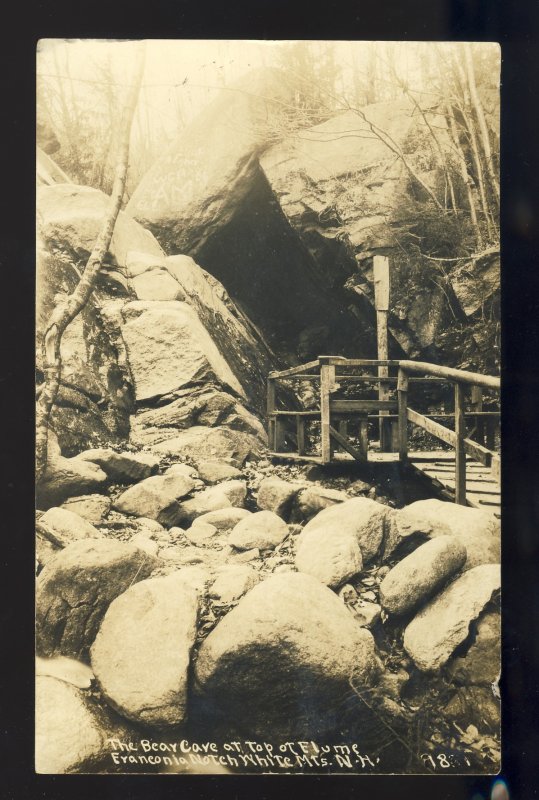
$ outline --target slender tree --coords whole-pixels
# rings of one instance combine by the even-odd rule
[[[114,181],[109,206],[102,227],[81,278],[73,293],[58,303],[53,311],[46,327],[42,349],[45,381],[38,399],[36,419],[36,472],[38,481],[44,476],[47,466],[48,437],[51,412],[60,386],[62,372],[61,351],[62,336],[67,327],[85,307],[93,291],[106,254],[109,248],[115,225],[123,199],[128,168],[130,135],[144,70],[145,60],[145,47],[142,43],[139,48],[133,81],[128,91],[122,117],[121,134]]]

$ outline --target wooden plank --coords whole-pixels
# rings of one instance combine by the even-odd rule
[[[464,441],[466,434],[465,420],[463,415],[464,409],[464,386],[460,383],[456,383],[454,387],[455,399],[455,434],[457,441],[455,452],[455,502],[462,505],[466,505],[466,451]]]
[[[377,311],[389,311],[390,282],[389,259],[385,256],[375,255],[373,259],[373,275],[375,302],[375,307]],[[379,353],[379,358],[386,358],[386,356]]]
[[[499,484],[501,480],[501,462],[499,454],[494,454],[492,458],[491,469],[491,474],[493,479]]]
[[[408,376],[404,370],[399,368],[397,389],[398,403],[398,431],[399,443],[398,447],[399,457],[401,461],[406,461],[408,450],[408,420],[407,416],[408,394],[408,386],[409,380]]]
[[[351,400],[331,399],[331,411],[343,413],[346,412],[362,412],[383,409],[398,411],[398,404],[396,400],[389,400],[381,401],[376,399],[358,400]]]
[[[327,364],[323,364],[320,369],[321,378],[320,397],[321,419],[321,458],[323,463],[329,463],[331,460],[332,451],[330,431],[330,393],[335,381],[335,367]]]
[[[300,374],[306,370],[313,369],[318,366],[319,362],[318,359],[313,361],[284,370],[278,371],[271,371],[268,376],[270,378],[276,378],[295,375]]]
[[[491,465],[493,453],[490,450],[476,442],[468,438],[463,438],[463,446],[466,453],[478,461],[483,465],[487,467]]]
[[[500,490],[493,481],[487,482],[477,482],[467,476],[467,494],[474,492],[482,493],[486,495],[495,495],[500,496]],[[447,475],[429,471],[430,470],[423,470],[425,474],[429,477],[435,478],[449,488],[454,489],[455,487],[455,480]]]
[[[321,412],[318,408],[314,410],[307,411],[287,410],[278,410],[273,412],[272,415],[274,417],[295,417],[299,415],[303,417],[312,418],[320,417]]]
[[[353,446],[334,428],[330,424],[329,430],[331,437],[337,442],[349,453],[358,461],[365,462],[367,459],[366,453],[362,452]]]
[[[320,379],[320,375],[316,373],[312,373],[308,374],[299,373],[287,376],[283,376],[279,375],[274,377],[273,380],[280,381],[305,380],[311,380],[316,381]]]
[[[457,441],[457,437],[455,433],[449,429],[439,424],[408,407],[407,412],[407,417],[409,421],[425,429],[429,434],[454,447],[456,446]]]
[[[385,366],[398,368],[401,362],[398,360],[390,359],[386,360],[374,359],[344,359],[339,357],[329,356],[320,356],[319,359],[320,363],[324,363],[329,365],[333,365],[339,367],[372,367]]]
[[[275,409],[276,395],[276,388],[274,379],[268,378],[267,383],[267,413],[269,417]]]
[[[365,453],[368,459],[368,419],[366,415],[365,415],[360,418],[359,423],[359,432],[360,448],[361,452]]]
[[[273,446],[275,451],[280,451],[283,449],[284,441],[284,431],[283,426],[281,421],[279,417],[274,417],[274,439]]]
[[[304,455],[306,447],[305,430],[305,417],[297,413],[296,419],[297,431],[297,435],[298,455]]]
[[[400,366],[408,372],[423,373],[445,378],[452,382],[456,381],[465,384],[476,385],[485,388],[496,389],[500,388],[500,377],[489,376],[478,373],[446,367],[418,361],[400,360]]]

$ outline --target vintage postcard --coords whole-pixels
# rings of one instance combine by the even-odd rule
[[[158,40],[128,41],[42,39],[37,48],[36,573],[36,772],[42,774],[496,774],[500,768],[500,369],[499,118],[500,48],[496,43],[447,42]]]

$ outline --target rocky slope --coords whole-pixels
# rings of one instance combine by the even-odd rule
[[[334,746],[360,740],[373,758],[381,722],[401,736],[384,743],[384,760],[376,771],[394,772],[404,757],[407,772],[430,771],[420,751],[434,758],[451,746],[460,752],[459,772],[496,766],[500,706],[492,693],[499,671],[499,524],[492,515],[462,508],[462,521],[483,543],[483,560],[468,564],[465,544],[441,519],[450,519],[443,501],[418,502],[399,510],[373,486],[360,480],[319,476],[310,468],[276,466],[264,459],[235,471],[224,461],[198,459],[198,470],[188,455],[150,459],[146,454],[108,450],[83,451],[78,460],[99,465],[107,477],[96,494],[76,496],[38,516],[37,641],[39,665],[37,734],[47,744],[40,749],[39,771],[159,771],[321,772],[320,752],[289,753],[289,760],[253,760],[247,741],[263,742],[276,754],[284,741],[301,740],[327,747],[325,764],[335,771],[350,769],[335,756]],[[161,755],[173,752],[179,741],[195,743],[181,760],[139,760],[143,740],[160,742]],[[427,725],[428,733],[415,748],[402,748],[402,738],[412,743],[415,729]],[[214,742],[211,758],[197,762],[196,752],[207,741]],[[123,747],[113,742],[133,742],[132,761],[122,763]],[[75,734],[68,740],[58,718],[64,711]],[[230,740],[240,742],[234,758],[225,757]]]

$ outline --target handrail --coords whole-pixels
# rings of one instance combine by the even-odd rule
[[[400,368],[410,372],[423,373],[447,379],[451,381],[494,389],[500,389],[500,378],[479,373],[436,365],[426,362],[420,362],[405,360],[401,360],[399,363]]]

